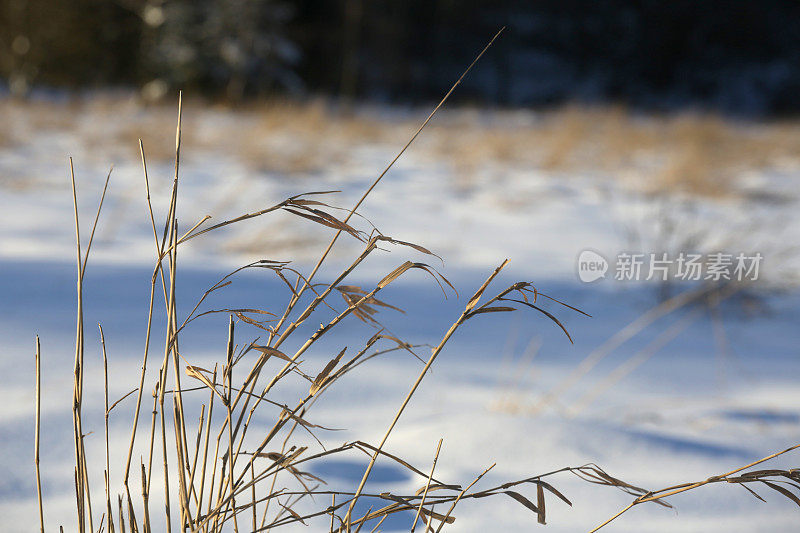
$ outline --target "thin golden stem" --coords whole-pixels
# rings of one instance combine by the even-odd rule
[[[36,376],[35,393],[35,434],[34,459],[38,502],[40,525],[40,533],[44,533],[44,524],[42,494],[40,468],[40,438],[41,416],[41,395],[40,340],[37,334],[35,345],[35,372]]]
[[[437,448],[433,463],[418,509],[414,520],[412,524],[411,533],[414,533],[416,526],[425,503],[426,499],[430,486],[438,459],[443,439],[440,438]],[[426,525],[426,530],[428,529]]]
[[[104,376],[104,402],[105,407],[104,416],[105,456],[106,462],[105,482],[106,504],[106,514],[108,518],[108,528],[110,532],[113,527],[112,522],[110,487],[110,464],[109,441],[109,431],[108,427],[109,415],[108,384],[108,362],[104,334],[102,327],[99,323],[100,340],[102,349]]]

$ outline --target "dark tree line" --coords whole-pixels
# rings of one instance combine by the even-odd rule
[[[800,3],[793,0],[514,0],[3,0],[0,9],[0,75],[11,92],[22,94],[32,86],[83,87],[117,85],[144,87],[152,96],[176,86],[230,99],[281,93],[302,94],[316,93],[391,101],[427,100],[438,96],[501,25],[509,27],[506,33],[457,95],[463,100],[513,105],[555,104],[566,100],[616,101],[652,109],[692,105],[715,108],[731,113],[764,115],[797,111],[800,86]]]

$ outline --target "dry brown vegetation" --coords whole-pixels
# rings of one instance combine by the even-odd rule
[[[432,117],[433,112],[353,207],[340,212],[327,203],[328,191],[297,194],[269,208],[208,226],[206,217],[189,228],[179,227],[177,216],[182,130],[179,102],[174,178],[163,226],[149,207],[156,260],[151,283],[141,373],[133,393],[136,400],[130,427],[130,440],[125,463],[110,465],[108,418],[119,401],[109,404],[107,357],[102,327],[100,331],[104,365],[106,459],[88,456],[83,439],[90,430],[84,426],[85,326],[83,320],[83,281],[106,190],[100,200],[88,238],[82,234],[74,171],[71,177],[75,214],[78,301],[72,410],[75,457],[75,489],[78,531],[142,531],[165,530],[202,531],[264,531],[298,522],[341,532],[377,530],[388,515],[406,513],[413,532],[421,520],[423,531],[440,531],[455,520],[454,511],[458,503],[493,496],[508,496],[534,513],[539,524],[546,522],[546,500],[571,501],[553,485],[556,474],[571,473],[593,484],[614,487],[636,497],[632,505],[648,502],[669,506],[662,498],[719,481],[744,485],[760,483],[795,501],[800,479],[797,470],[735,471],[700,482],[652,492],[622,481],[593,464],[555,470],[482,489],[474,488],[491,466],[465,485],[439,480],[435,470],[439,447],[430,470],[420,469],[386,451],[386,443],[409,402],[450,338],[464,325],[487,314],[530,309],[546,316],[569,337],[558,318],[538,305],[541,298],[555,301],[569,312],[581,312],[542,293],[529,282],[519,282],[494,293],[493,282],[508,261],[502,262],[467,300],[463,310],[428,355],[417,353],[417,347],[382,330],[379,311],[391,305],[377,298],[381,290],[413,270],[426,273],[445,293],[455,290],[444,276],[425,263],[405,261],[370,288],[348,285],[345,280],[380,245],[407,248],[429,256],[433,253],[422,246],[357,228],[354,217],[358,208]],[[176,303],[176,282],[181,245],[204,234],[280,210],[288,212],[335,232],[312,271],[302,274],[289,264],[261,259],[227,275],[203,294],[187,317],[179,318]],[[338,447],[314,451],[299,434],[306,433],[320,443],[316,434],[327,430],[325,424],[308,416],[317,400],[360,365],[389,351],[407,351],[425,362],[378,444],[352,441]],[[273,272],[286,286],[290,296],[282,312],[254,308],[217,309],[205,307],[206,296],[225,288],[236,274],[249,268]],[[213,314],[228,315],[227,349],[213,369],[191,363],[179,347],[185,325]],[[377,333],[332,355],[328,363],[318,368],[300,358],[321,338],[351,316],[377,327]],[[361,483],[351,491],[327,490],[322,479],[306,471],[310,463],[346,453],[364,454],[368,459]],[[377,459],[392,461],[420,479],[420,489],[410,494],[364,491]],[[317,282],[317,275],[339,237],[358,240],[364,248],[344,270],[328,282]],[[151,337],[155,308],[163,299],[166,332],[156,375],[148,369],[155,342]],[[305,338],[300,327],[325,308],[335,315]],[[299,381],[307,391],[297,397],[278,394],[279,384]],[[39,363],[42,357],[37,344],[36,465],[39,459]],[[270,413],[271,427],[255,431],[251,425],[256,413]],[[104,462],[104,486],[92,486],[90,473]],[[144,144],[139,142],[148,206],[150,195]],[[154,471],[163,472],[164,488],[150,484]],[[163,491],[164,509],[152,506],[153,493]],[[333,294],[346,300],[343,310],[328,298]],[[355,507],[358,500],[369,500],[371,506],[364,512]],[[152,405],[151,416],[140,419],[143,405]],[[259,336],[244,341],[242,330]],[[46,528],[40,497],[41,531]],[[535,497],[522,494],[523,489],[535,489]],[[199,416],[196,431],[189,424]]]
[[[594,464],[564,468],[482,489],[474,488],[491,467],[464,486],[436,478],[436,461],[427,473],[385,450],[387,440],[421,382],[453,334],[467,322],[487,313],[508,313],[525,307],[544,314],[569,336],[557,318],[537,305],[539,298],[553,299],[526,282],[515,283],[489,298],[490,285],[508,261],[502,263],[470,297],[460,315],[427,357],[419,355],[414,345],[383,332],[377,311],[390,305],[376,298],[381,290],[414,269],[426,272],[446,292],[453,289],[448,280],[427,264],[405,261],[370,289],[344,284],[346,278],[379,244],[407,247],[427,255],[432,253],[422,246],[359,230],[349,222],[371,189],[342,217],[323,200],[329,193],[319,192],[295,195],[269,208],[206,227],[204,218],[187,231],[179,229],[176,217],[181,128],[179,111],[174,181],[163,231],[150,208],[156,261],[151,284],[147,334],[131,429],[130,443],[125,464],[111,466],[108,451],[108,420],[118,401],[109,406],[107,357],[101,325],[100,331],[104,365],[106,459],[104,466],[105,487],[92,487],[89,478],[99,459],[87,456],[83,440],[89,429],[83,426],[84,368],[83,280],[105,195],[105,188],[87,240],[82,241],[77,203],[75,212],[78,278],[78,299],[73,408],[76,501],[79,531],[151,531],[165,521],[166,530],[207,531],[239,530],[264,531],[293,523],[325,524],[329,531],[377,530],[388,515],[406,513],[413,531],[420,520],[424,530],[440,531],[455,520],[454,509],[458,503],[497,495],[509,496],[534,513],[539,523],[546,523],[546,499],[570,500],[549,481],[556,474],[571,473],[588,482],[621,489],[636,499],[612,520],[633,506],[647,502],[670,506],[663,498],[716,482],[739,483],[761,499],[750,487],[761,484],[800,504],[793,490],[800,489],[800,473],[796,470],[746,470],[795,447],[720,476],[652,492],[624,482]],[[257,261],[230,273],[204,293],[188,316],[180,320],[175,306],[178,251],[183,243],[214,230],[281,209],[336,231],[313,271],[304,275],[284,263],[265,260]],[[317,399],[358,366],[385,353],[400,350],[410,352],[426,362],[378,444],[355,441],[330,449],[313,450],[296,434],[299,430],[312,436],[327,429],[308,415]],[[281,314],[262,309],[205,309],[206,296],[227,286],[238,272],[247,269],[267,269],[280,278],[290,290],[289,302]],[[178,346],[186,324],[219,312],[229,315],[227,353],[211,370],[190,363]],[[379,329],[356,353],[343,349],[321,368],[312,368],[300,358],[319,339],[351,315]],[[361,452],[369,459],[360,485],[349,491],[327,489],[321,479],[307,471],[308,464],[339,454]],[[413,494],[373,493],[363,490],[377,459],[392,461],[421,479],[420,489]],[[313,279],[340,235],[362,241],[363,251],[333,280],[319,285]],[[154,305],[163,297],[167,329],[162,360],[152,389],[147,384]],[[334,318],[321,325],[294,353],[282,351],[285,342],[322,307],[336,311]],[[163,467],[165,513],[152,509],[152,472]],[[287,380],[306,382],[309,391],[295,400],[275,395],[276,385]],[[249,431],[255,411],[274,410],[273,426],[266,433]],[[37,437],[35,449],[38,488],[39,364],[41,357],[37,338]],[[147,390],[152,390],[152,416],[140,422],[141,407]],[[328,299],[331,294],[343,295],[347,307],[338,311]],[[243,342],[240,328],[260,330],[261,337]],[[332,498],[330,505],[310,504],[311,496]],[[146,192],[150,198],[144,150],[140,143]],[[356,510],[358,499],[370,500],[367,512]],[[251,366],[241,369],[246,354],[257,355]],[[527,486],[535,488],[535,498],[519,492]],[[135,448],[144,459],[138,466],[133,461]],[[200,415],[196,431],[187,422]],[[296,489],[278,488],[293,480]],[[44,532],[44,514],[40,502],[40,521]],[[121,493],[113,489],[122,477]]]
[[[739,123],[713,115],[690,113],[671,115],[638,114],[621,107],[566,107],[543,112],[456,110],[443,114],[416,149],[419,157],[450,162],[464,187],[502,162],[505,169],[534,169],[564,177],[574,173],[615,178],[636,190],[647,192],[682,192],[712,196],[736,195],[740,178],[748,171],[770,170],[775,165],[799,165],[800,125],[793,121],[757,123]],[[294,176],[308,175],[348,163],[353,157],[353,146],[391,146],[400,144],[415,120],[416,112],[387,116],[372,108],[347,110],[322,100],[304,102],[274,100],[231,108],[195,101],[186,105],[185,142],[203,153],[228,154],[258,170]],[[129,158],[139,136],[150,148],[149,158],[162,161],[170,159],[169,108],[162,104],[147,106],[136,99],[107,93],[60,103],[36,100],[24,102],[7,99],[0,101],[0,113],[11,126],[0,135],[0,145],[10,146],[29,141],[36,132],[69,131],[97,150]],[[98,128],[110,115],[115,117],[114,124]]]
[[[157,259],[151,285],[147,334],[127,459],[122,469],[124,492],[117,497],[117,511],[112,504],[108,442],[109,407],[107,358],[101,325],[100,329],[104,366],[106,459],[104,475],[105,506],[99,524],[106,522],[108,530],[151,531],[151,478],[159,447],[163,464],[166,530],[171,530],[175,519],[179,529],[195,531],[221,531],[229,525],[261,531],[330,514],[330,531],[357,531],[372,521],[377,528],[388,514],[415,512],[412,531],[420,519],[431,529],[436,520],[439,529],[456,520],[452,513],[458,501],[506,494],[537,514],[539,523],[545,523],[545,491],[569,504],[569,500],[543,478],[567,471],[640,496],[646,491],[617,480],[594,465],[567,468],[478,491],[468,492],[483,474],[465,488],[437,480],[432,468],[422,489],[411,495],[363,493],[366,482],[378,457],[388,458],[423,478],[425,473],[384,450],[387,439],[427,372],[452,335],[466,322],[485,313],[510,312],[524,306],[541,312],[563,329],[557,317],[537,306],[537,298],[550,298],[526,282],[516,283],[490,298],[484,294],[508,261],[502,263],[468,301],[463,311],[430,355],[377,447],[358,440],[313,454],[305,445],[293,445],[295,431],[300,428],[312,435],[325,427],[308,421],[307,415],[316,400],[340,378],[368,360],[389,351],[406,350],[418,357],[411,344],[384,333],[376,316],[379,307],[393,307],[377,298],[378,292],[411,270],[426,271],[445,292],[453,286],[440,274],[427,264],[405,261],[368,291],[342,282],[380,244],[408,247],[425,254],[432,253],[421,246],[387,237],[374,230],[367,234],[348,223],[362,202],[387,171],[383,172],[346,216],[338,219],[321,199],[329,193],[315,192],[294,196],[269,208],[203,228],[206,217],[182,234],[178,229],[177,212],[182,111],[179,104],[174,183],[163,232],[159,232],[151,206],[150,214]],[[188,316],[179,322],[176,307],[177,256],[180,245],[205,233],[282,209],[337,231],[314,269],[305,276],[285,263],[259,260],[230,273],[204,293]],[[83,279],[109,181],[107,177],[87,245],[82,245],[77,201],[74,205],[78,277],[78,299],[73,406],[76,499],[79,531],[96,531],[89,471],[93,462],[87,457],[84,439],[87,432],[83,425],[84,363]],[[263,309],[200,309],[208,294],[223,289],[238,272],[251,268],[271,269],[286,285],[292,294],[285,310],[278,315]],[[179,349],[179,334],[190,322],[213,313],[230,314],[226,360],[212,370],[189,364]],[[323,368],[308,372],[300,357],[320,338],[350,315],[380,328],[357,353],[348,355],[345,347]],[[307,462],[355,450],[371,457],[359,486],[353,493],[318,489],[323,480],[303,470]],[[153,408],[149,431],[140,427],[139,417],[144,396],[155,301],[163,294],[166,316],[164,355],[153,390]],[[338,238],[345,234],[364,243],[364,250],[335,280],[321,286],[312,280]],[[348,307],[317,329],[294,354],[281,351],[282,345],[321,305],[334,310],[326,298],[335,291],[343,295]],[[283,403],[271,394],[281,380],[304,379],[310,386],[308,393],[295,401]],[[273,427],[264,435],[247,434],[255,411],[269,407],[278,408]],[[209,400],[199,406],[200,421],[196,435],[187,427],[187,412],[199,403],[183,396],[206,390]],[[320,510],[304,511],[298,502],[313,495],[334,496],[333,504]],[[261,329],[267,340],[236,343],[237,324]],[[234,387],[234,370],[248,352],[259,354],[239,385]],[[355,505],[359,497],[384,501],[383,506],[358,515]],[[138,435],[145,443],[147,463],[131,464]],[[512,488],[526,483],[536,486],[536,504]],[[141,502],[134,503],[130,485],[141,468]],[[274,489],[278,477],[295,478],[298,490]],[[145,187],[149,206],[150,193],[144,148],[140,141]],[[37,486],[39,482],[38,461],[39,389],[37,384]],[[432,511],[433,505],[450,504],[445,515]],[[75,176],[70,162],[73,198],[77,198]],[[177,463],[169,464],[168,446],[173,449]],[[187,388],[182,382],[188,377],[200,386]],[[40,354],[37,341],[37,383]],[[266,369],[277,365],[269,379]],[[302,312],[292,314],[298,304]],[[172,390],[167,390],[173,373]]]

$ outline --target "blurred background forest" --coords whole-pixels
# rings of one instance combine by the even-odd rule
[[[147,99],[156,99],[177,87],[230,101],[277,95],[330,95],[384,102],[421,102],[437,98],[488,39],[503,25],[509,30],[455,96],[463,102],[518,106],[541,106],[573,101],[584,103],[613,102],[654,111],[687,107],[716,110],[730,115],[756,117],[783,115],[800,110],[800,3],[789,0],[676,0],[671,2],[639,0],[538,0],[532,3],[507,0],[368,0],[4,0],[0,9],[0,85],[14,95],[24,95],[34,88],[137,87]]]

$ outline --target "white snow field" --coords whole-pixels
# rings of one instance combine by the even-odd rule
[[[406,311],[381,310],[379,318],[392,333],[412,343],[436,344],[483,280],[507,257],[511,263],[493,285],[496,293],[515,281],[531,281],[540,291],[591,314],[591,319],[552,302],[541,304],[560,319],[575,341],[572,345],[558,326],[534,310],[487,314],[466,322],[442,352],[385,447],[427,473],[440,438],[444,439],[435,477],[466,485],[492,463],[497,463],[478,488],[591,462],[632,484],[652,490],[722,474],[800,442],[800,295],[796,283],[800,171],[795,161],[742,171],[738,186],[748,194],[681,196],[649,193],[605,172],[549,170],[501,160],[485,163],[465,184],[446,148],[436,153],[411,146],[359,211],[385,235],[426,246],[445,262],[403,247],[376,254],[346,281],[368,288],[405,259],[427,262],[444,274],[460,292],[444,295],[427,274],[412,271],[382,293],[383,300]],[[109,167],[115,166],[85,277],[86,371],[85,438],[96,484],[95,527],[102,513],[104,464],[102,364],[97,323],[103,325],[109,356],[110,394],[113,402],[138,385],[154,250],[137,147],[103,137],[133,115],[151,117],[170,107],[81,116],[57,128],[39,127],[7,103],[0,121],[18,128],[13,140],[0,144],[0,506],[3,532],[32,531],[38,520],[33,462],[34,396],[34,335],[40,335],[42,350],[42,479],[47,530],[75,530],[71,406],[76,304],[73,213],[67,158],[73,156],[85,238]],[[360,143],[324,167],[294,174],[255,163],[223,143],[214,151],[197,141],[206,131],[247,126],[247,113],[188,109],[196,134],[183,142],[178,220],[186,230],[206,214],[215,222],[268,207],[295,193],[340,190],[323,201],[349,209],[404,142],[391,136]],[[626,342],[611,344],[621,330],[659,305],[663,287],[655,282],[602,280],[583,284],[576,274],[578,253],[591,248],[609,259],[624,251],[762,253],[760,278],[714,307],[686,305],[635,330]],[[283,212],[242,222],[186,244],[179,252],[179,316],[186,316],[202,293],[230,270],[257,259],[291,260],[301,270],[311,267],[334,231]],[[753,487],[767,502],[760,502],[740,486],[722,482],[672,497],[673,510],[650,504],[637,506],[606,527],[608,531],[755,532],[796,531],[800,520],[798,505],[765,486]],[[359,367],[316,403],[306,418],[334,430],[316,432],[326,447],[353,440],[378,442],[423,365],[406,352],[393,352]],[[453,531],[589,531],[627,505],[633,498],[613,488],[594,486],[564,472],[549,479],[574,505],[548,498],[547,526],[537,526],[535,514],[503,495],[458,504]],[[290,293],[269,273],[244,272],[204,303],[204,308],[253,307],[281,312]],[[211,315],[193,323],[180,335],[184,358],[206,368],[224,359],[227,317]],[[345,346],[354,351],[376,331],[351,316],[304,356],[312,374]],[[122,401],[111,415],[112,490],[121,490],[121,472],[114,470],[126,455],[134,396]],[[352,453],[311,468],[335,487],[356,487],[368,458]],[[367,489],[412,493],[426,483],[387,462],[379,462]],[[174,163],[156,156],[147,162],[157,223],[163,224]],[[363,246],[344,236],[318,280],[329,281]],[[142,412],[147,425],[163,330],[155,331]],[[375,121],[413,120],[418,112],[375,110]],[[800,454],[794,451],[765,464],[764,468],[797,468]],[[387,531],[408,530],[414,516],[394,515],[381,526]],[[236,342],[247,343],[259,334],[241,323]],[[308,384],[277,391],[289,404]],[[290,131],[264,134],[292,149]],[[676,280],[670,294],[692,290],[696,284]],[[331,319],[332,310],[320,310],[314,324]],[[534,115],[522,111],[507,116],[523,121]],[[153,494],[150,508],[160,510],[161,495]],[[518,490],[535,501],[535,489],[522,487]],[[311,531],[328,527],[325,520],[311,523]],[[358,218],[355,225],[369,232],[369,224]],[[480,119],[470,132],[480,139]],[[256,423],[270,424],[267,410]],[[134,462],[147,451],[137,446]]]

